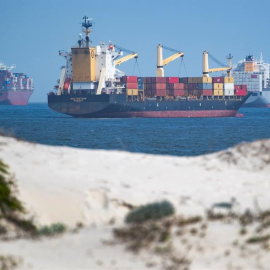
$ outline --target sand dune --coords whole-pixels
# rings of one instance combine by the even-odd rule
[[[79,221],[86,226],[78,233],[68,233],[56,239],[44,239],[40,241],[22,240],[0,243],[0,253],[5,254],[9,253],[23,257],[24,263],[21,269],[149,269],[146,265],[149,260],[155,260],[156,256],[145,253],[138,255],[126,252],[123,245],[110,246],[102,244],[102,240],[111,238],[111,228],[115,226],[122,226],[124,217],[129,210],[129,206],[139,206],[153,201],[169,200],[174,206],[178,215],[190,216],[195,215],[204,215],[206,209],[219,202],[229,202],[233,196],[238,203],[237,211],[241,212],[248,208],[252,210],[259,205],[262,210],[270,208],[270,140],[265,140],[239,145],[226,151],[198,157],[179,157],[161,156],[113,151],[76,149],[67,147],[56,147],[29,143],[6,137],[0,137],[0,158],[9,165],[11,171],[16,177],[19,190],[19,196],[31,214],[35,216],[36,222],[41,225],[57,222],[65,223],[72,229]],[[219,247],[215,235],[219,235],[222,243],[231,241],[237,236],[238,226],[233,226],[230,234],[225,236],[222,225],[211,226],[211,232],[205,249],[209,251],[202,256],[194,255],[189,269],[235,269],[234,264],[239,258],[239,269],[257,269],[258,263],[254,256],[247,257],[245,260],[236,255],[224,259],[215,255],[211,258],[209,246]],[[261,269],[269,269],[270,259],[263,253],[258,253]],[[156,264],[152,269],[163,269],[160,265]],[[114,225],[110,225],[111,220],[115,221]]]

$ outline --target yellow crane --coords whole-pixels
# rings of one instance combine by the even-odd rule
[[[180,57],[183,57],[184,55],[184,53],[164,46],[160,44],[158,44],[157,49],[157,65],[156,76],[159,77],[164,77],[164,71],[163,66],[164,66],[175,60]],[[162,49],[163,48],[172,51],[176,53],[163,60]]]
[[[208,53],[209,52],[205,51],[203,53],[203,77],[209,77],[209,73],[217,72],[222,71],[228,71],[229,73],[229,77],[231,77],[231,72],[232,66],[231,61],[232,57],[230,53],[229,56],[227,58],[229,61],[229,66],[227,67],[215,68],[209,69],[208,58]]]
[[[115,66],[117,66],[125,62],[134,58],[138,58],[138,54],[137,53],[134,53],[127,55],[121,58],[114,61],[115,62]]]
[[[119,59],[114,60],[115,66],[121,65],[121,64],[134,58],[138,58],[138,54],[135,52],[133,52],[129,50],[123,48],[117,45],[115,45],[113,46],[121,51],[125,51],[131,53]]]

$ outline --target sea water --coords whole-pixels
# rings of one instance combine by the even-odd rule
[[[120,150],[143,153],[182,156],[192,156],[210,153],[229,148],[241,142],[249,142],[260,139],[270,138],[270,108],[241,108],[239,112],[244,117],[215,118],[159,118],[95,119],[75,118],[55,112],[48,108],[46,103],[31,103],[27,106],[0,106],[0,128],[4,133],[27,141],[50,145],[63,146],[91,149]]]

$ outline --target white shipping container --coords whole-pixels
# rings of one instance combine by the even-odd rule
[[[225,89],[224,91],[224,95],[227,96],[233,96],[234,94],[234,89]]]
[[[234,90],[234,83],[224,83],[224,90]]]

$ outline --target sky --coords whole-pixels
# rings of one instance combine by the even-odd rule
[[[114,0],[17,0],[0,0],[0,59],[7,65],[16,64],[15,72],[22,72],[34,79],[34,91],[29,102],[47,102],[47,93],[52,91],[60,76],[61,66],[65,65],[65,60],[58,55],[59,50],[69,50],[73,46],[77,44],[78,34],[82,32],[81,24],[83,16],[93,17],[94,25],[90,38],[96,46],[101,41],[107,43],[111,42],[129,50],[137,52],[139,56],[137,64],[135,60],[131,60],[118,67],[128,75],[147,76],[155,76],[156,68],[156,46],[161,44],[184,52],[184,60],[179,59],[164,67],[165,76],[202,76],[202,54],[205,49],[222,63],[227,64],[226,55],[232,54],[234,64],[251,53],[258,59],[262,51],[264,61],[270,62],[270,46],[269,23],[270,0],[174,0]],[[219,67],[216,63],[209,61],[209,68]],[[172,53],[164,51],[164,58]]]

